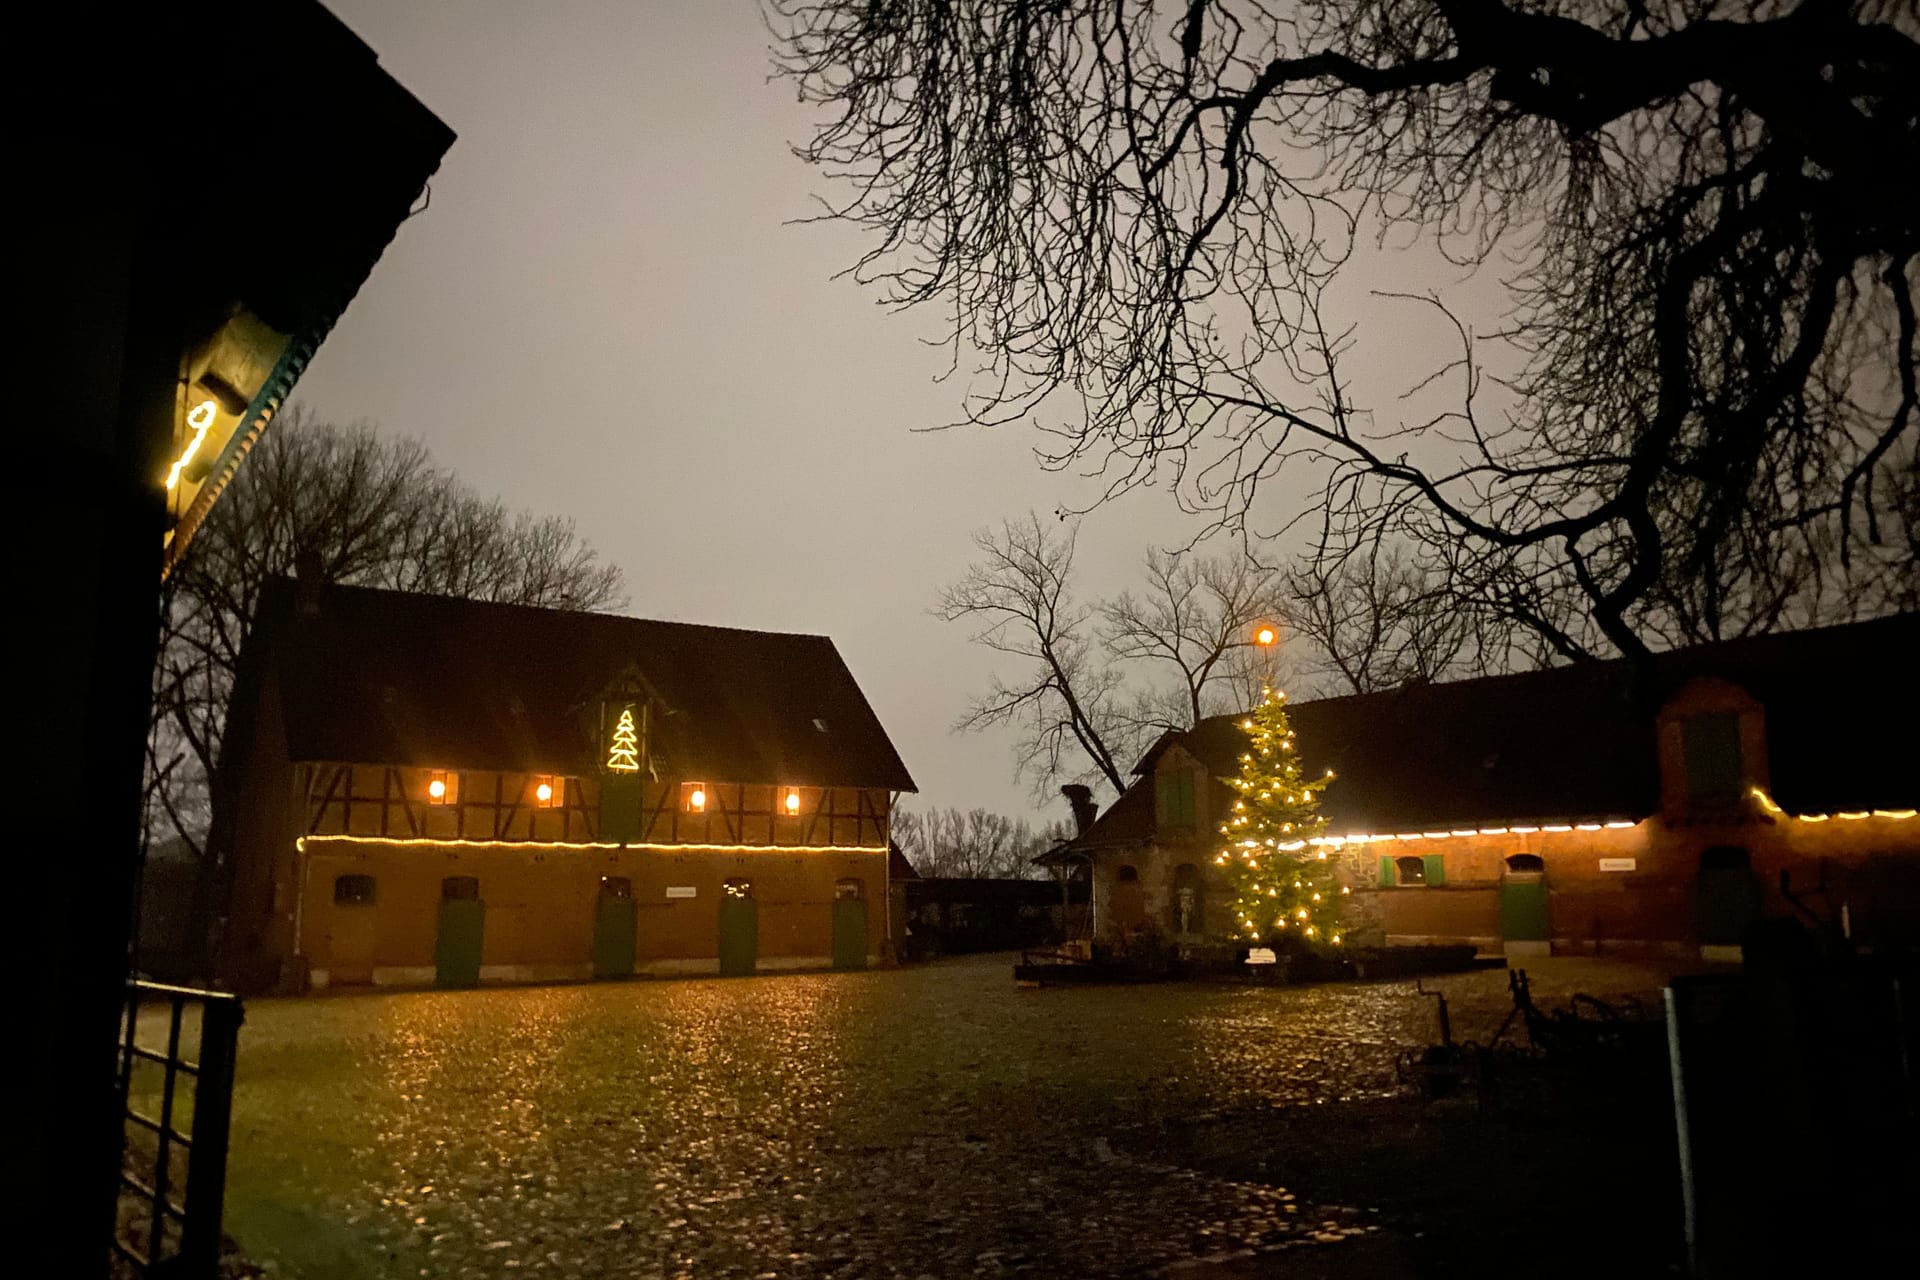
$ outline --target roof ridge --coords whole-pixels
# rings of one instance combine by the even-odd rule
[[[587,617],[625,623],[662,626],[731,634],[817,640],[833,644],[832,637],[824,632],[761,629],[601,611],[493,600],[447,593],[410,591],[393,588],[330,581],[323,584],[326,592],[345,592],[365,596],[382,596],[426,603],[440,607],[498,609],[568,617]],[[263,599],[267,591],[291,592],[297,589],[300,580],[288,575],[273,575],[263,589]]]
[[[1624,670],[1631,666],[1627,657],[1583,660],[1516,671],[1489,673],[1450,680],[1416,682],[1368,691],[1289,700],[1289,707],[1322,706],[1333,703],[1350,703],[1432,689],[1464,689],[1494,685],[1501,682],[1538,679],[1551,674]],[[1920,624],[1920,611],[1902,611],[1874,618],[1744,636],[1655,651],[1653,657],[1656,663],[1670,659],[1708,657],[1745,649],[1768,648],[1800,642],[1801,638],[1845,631],[1864,631],[1891,626]],[[1248,712],[1244,710],[1205,716],[1188,730],[1171,732],[1192,733],[1206,725],[1242,719]]]

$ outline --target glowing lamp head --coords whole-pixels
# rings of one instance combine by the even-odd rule
[[[706,792],[702,786],[697,785],[689,792],[688,799],[689,809],[693,812],[703,812],[707,801]]]
[[[1261,647],[1270,647],[1277,643],[1278,635],[1276,628],[1268,624],[1262,624],[1256,628],[1253,637],[1255,643]]]
[[[447,784],[442,778],[434,778],[429,782],[427,790],[430,798],[437,801],[445,799],[447,792]]]
[[[790,816],[798,813],[801,805],[800,795],[797,789],[789,788],[786,793],[783,802],[785,810]]]
[[[536,788],[536,795],[539,801],[546,803],[552,800],[554,792],[553,786],[547,782],[541,782]]]

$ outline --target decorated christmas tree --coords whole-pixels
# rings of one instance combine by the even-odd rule
[[[1312,780],[1304,776],[1283,695],[1269,689],[1241,726],[1249,739],[1238,777],[1225,780],[1237,795],[1228,819],[1219,828],[1224,841],[1216,860],[1231,888],[1235,932],[1248,942],[1272,944],[1290,940],[1317,950],[1342,945],[1347,887],[1340,883],[1337,863],[1329,858],[1327,846],[1311,842],[1325,830],[1326,821],[1317,813],[1321,794],[1334,778],[1331,770]]]

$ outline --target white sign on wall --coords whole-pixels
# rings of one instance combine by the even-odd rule
[[[1637,859],[1632,857],[1600,858],[1598,865],[1601,872],[1631,872],[1636,869]]]
[[[1249,949],[1246,963],[1250,965],[1271,965],[1277,962],[1276,952],[1271,948],[1259,947]]]
[[[665,895],[667,899],[691,899],[697,896],[696,886],[666,886]]]

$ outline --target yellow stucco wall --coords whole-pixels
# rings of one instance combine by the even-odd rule
[[[636,963],[640,973],[713,970],[718,953],[718,914],[722,881],[734,877],[751,881],[758,910],[761,967],[827,962],[831,952],[833,900],[839,880],[858,880],[866,905],[867,955],[880,956],[886,925],[886,854],[796,850],[722,854],[630,849],[556,849],[533,846],[466,848],[329,841],[317,837],[298,856],[298,949],[320,984],[368,980],[398,983],[430,982],[443,878],[476,877],[485,911],[482,979],[531,980],[590,976],[596,904],[603,875],[628,878],[637,915]],[[334,879],[343,874],[371,875],[376,882],[373,905],[336,905]],[[693,890],[692,897],[668,896],[669,887]]]

